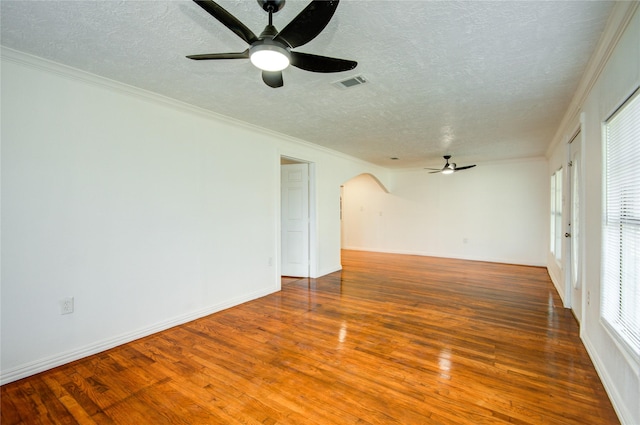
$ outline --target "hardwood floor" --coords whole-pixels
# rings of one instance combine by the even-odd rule
[[[343,270],[319,279],[283,278],[283,291],[1,387],[1,424],[236,424],[619,424],[592,364],[578,336],[578,327],[570,311],[563,308],[544,268],[411,256],[343,251]]]

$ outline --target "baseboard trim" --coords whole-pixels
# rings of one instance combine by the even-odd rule
[[[633,416],[624,403],[624,397],[621,396],[614,381],[607,372],[597,352],[593,347],[593,345],[586,334],[585,332],[581,339],[601,381],[607,393],[615,411],[622,425],[631,425],[636,423],[632,422]]]
[[[536,267],[546,267],[546,263],[526,262],[518,261],[509,258],[493,257],[460,256],[448,256],[436,253],[419,251],[403,250],[391,250],[373,249],[362,247],[348,246],[341,249],[348,250],[384,253],[392,254],[409,255],[443,258],[447,258],[474,261],[486,262],[504,264],[509,264]]]
[[[0,385],[2,385],[28,377],[36,374],[110,349],[118,346],[189,322],[227,309],[258,298],[277,292],[279,288],[271,288],[258,291],[217,304],[209,307],[172,318],[147,327],[106,339],[81,347],[31,362],[0,372]]]
[[[310,276],[313,278],[317,278],[336,272],[342,270],[342,265],[337,265],[339,266],[336,266],[325,268],[319,271],[317,276]]]

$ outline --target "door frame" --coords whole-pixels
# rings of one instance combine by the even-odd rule
[[[573,219],[574,183],[574,167],[583,167],[583,146],[582,115],[579,123],[566,142],[566,173],[564,177],[564,185],[565,201],[563,207],[563,224],[565,232],[571,235],[564,238],[565,245],[563,251],[563,270],[565,293],[565,307],[571,309],[577,321],[581,324],[584,311],[585,303],[582,280],[583,276],[583,255],[582,237],[579,237],[578,244],[577,266],[578,286],[573,286],[574,235],[582,235],[583,213],[582,203],[584,199],[583,186],[581,180],[578,185],[578,217],[577,228]],[[573,164],[574,154],[576,147],[579,160],[578,164]],[[582,172],[577,177],[581,179]]]
[[[313,278],[317,278],[318,262],[318,246],[317,223],[317,207],[316,184],[316,164],[311,161],[282,154],[278,155],[278,169],[281,170],[281,165],[285,163],[308,163],[309,204],[308,212],[309,232],[309,252],[308,277]],[[278,210],[277,231],[277,258],[278,274],[281,278],[282,246],[281,234],[282,230],[282,213],[281,204],[282,200],[281,193],[282,188],[281,173],[278,173],[278,199],[277,206]]]

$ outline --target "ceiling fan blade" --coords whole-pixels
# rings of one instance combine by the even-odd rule
[[[431,171],[428,173],[441,173],[442,171],[443,170],[439,170],[435,171]]]
[[[207,12],[245,41],[246,43],[251,44],[259,39],[252,31],[236,18],[223,8],[216,3],[210,0],[192,0]]]
[[[476,166],[475,164],[473,165],[458,167],[455,168],[454,171],[458,171],[467,169],[475,167]]]
[[[269,86],[273,88],[278,88],[283,86],[283,79],[281,71],[262,71],[262,78],[265,83]]]
[[[194,60],[205,60],[228,59],[249,59],[249,51],[248,49],[243,52],[235,53],[218,53],[208,54],[190,55],[185,57]]]
[[[274,41],[282,42],[293,48],[306,44],[322,32],[331,19],[338,5],[339,0],[333,0],[329,1],[321,0],[314,0],[301,12],[281,31],[275,36]]]
[[[347,71],[353,69],[357,66],[357,62],[349,60],[340,59],[297,52],[291,52],[291,65],[304,70],[313,72],[328,73]]]

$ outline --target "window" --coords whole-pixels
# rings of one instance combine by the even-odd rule
[[[638,168],[640,163],[640,89],[623,104],[604,124],[605,156],[603,232],[602,279],[602,292],[601,315],[604,322],[613,333],[633,354],[635,359],[640,362],[640,172]]]
[[[550,201],[551,206],[550,229],[550,250],[556,260],[560,263],[562,250],[562,169],[558,169],[551,177],[551,197]]]

